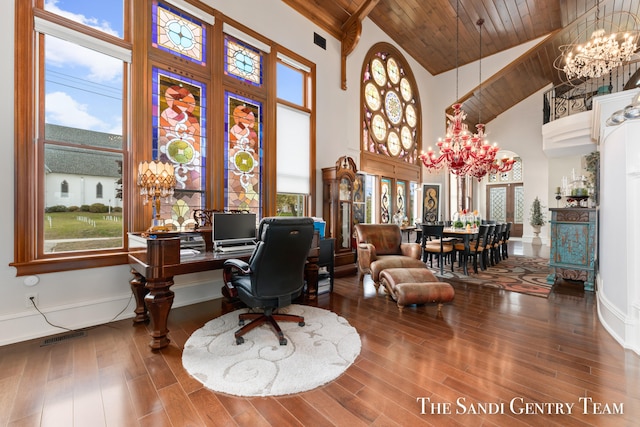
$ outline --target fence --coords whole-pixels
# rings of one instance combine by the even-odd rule
[[[557,119],[578,113],[591,110],[593,105],[593,99],[598,96],[619,92],[637,87],[639,77],[636,73],[640,67],[640,62],[633,62],[620,67],[609,74],[597,79],[591,79],[581,83],[567,84],[556,86],[544,93],[543,98],[544,105],[543,114],[543,123],[545,124]]]

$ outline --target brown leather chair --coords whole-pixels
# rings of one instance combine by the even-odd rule
[[[426,267],[421,260],[421,245],[416,243],[403,243],[400,227],[394,224],[355,224],[357,243],[357,256],[360,282],[365,274],[370,274],[377,288],[379,284],[379,273],[385,268],[405,268]]]

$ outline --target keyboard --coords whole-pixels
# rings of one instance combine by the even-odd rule
[[[236,252],[245,251],[253,251],[256,246],[257,245],[240,245],[236,246],[232,246],[218,247],[216,251],[224,253]]]

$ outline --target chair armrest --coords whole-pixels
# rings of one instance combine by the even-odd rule
[[[223,266],[224,270],[239,270],[243,274],[248,274],[251,272],[249,264],[245,261],[238,259],[228,259],[224,261]]]
[[[244,261],[237,259],[229,259],[224,262],[223,267],[223,277],[224,285],[222,289],[223,295],[228,298],[236,298],[238,293],[232,283],[232,278],[234,274],[247,275],[251,273],[250,266]]]
[[[402,243],[400,246],[401,251],[404,256],[413,257],[411,258],[420,259],[421,257],[421,245],[418,243]]]
[[[367,271],[371,263],[377,259],[377,255],[375,247],[371,244],[367,243],[359,243],[357,247],[357,254],[358,262],[361,267],[363,271]]]

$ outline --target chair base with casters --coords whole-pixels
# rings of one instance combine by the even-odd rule
[[[279,340],[279,345],[287,345],[287,340],[277,322],[280,321],[297,322],[300,327],[305,326],[304,318],[303,316],[288,314],[273,313],[274,309],[268,309],[263,313],[254,313],[250,312],[246,313],[241,313],[239,316],[239,323],[240,329],[236,331],[234,335],[236,340],[236,344],[240,344],[244,343],[243,335],[257,327],[268,323],[274,330]],[[245,324],[245,320],[251,320],[251,323]]]
[[[288,306],[301,295],[304,287],[304,270],[311,247],[314,233],[314,221],[307,217],[267,217],[261,221],[258,232],[259,240],[249,260],[227,259],[223,264],[224,295],[232,300],[237,299],[251,309],[262,310],[239,314],[239,324],[241,328],[235,332],[236,343],[241,345],[244,341],[243,335],[263,324],[271,325],[279,339],[280,345],[286,345],[287,341],[277,323],[279,321],[294,321],[303,327],[305,319],[301,316],[277,313],[277,310]],[[245,325],[246,320],[252,321]]]

